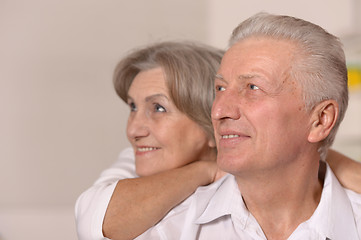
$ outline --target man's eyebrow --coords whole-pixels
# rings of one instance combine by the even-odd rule
[[[169,101],[168,97],[165,95],[160,93],[158,94],[151,95],[146,97],[145,100],[147,102],[149,102],[157,98],[164,98]]]
[[[238,76],[239,81],[240,80],[243,80],[255,78],[261,78],[263,77],[257,74],[242,74]],[[222,75],[221,74],[217,74],[216,73],[215,78],[222,81],[226,81]]]
[[[250,73],[248,74],[242,74],[238,76],[238,80],[241,82],[252,79],[261,79],[265,80],[263,82],[267,84],[270,84],[269,80],[262,75],[260,74],[254,73]],[[220,81],[227,82],[227,80],[220,74],[216,74],[214,78]]]
[[[227,82],[224,77],[220,74],[216,74],[215,77],[215,79],[221,81],[225,83]]]
[[[257,78],[261,78],[263,77],[257,74],[243,74],[238,77],[238,78],[242,80],[243,79],[248,79]]]
[[[215,77],[217,79],[224,80],[223,76],[220,74],[216,74]]]

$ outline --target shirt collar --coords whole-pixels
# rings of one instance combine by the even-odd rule
[[[351,204],[345,191],[338,181],[327,163],[327,167],[323,189],[320,202],[314,213],[309,220],[299,225],[295,232],[290,237],[291,240],[299,232],[305,231],[318,233],[324,239],[344,239],[346,232],[348,239],[358,239],[358,235],[355,223]],[[195,224],[204,224],[226,215],[232,215],[232,218],[237,218],[244,229],[248,220],[252,216],[247,209],[244,203],[237,184],[233,175],[228,174],[208,187],[200,188],[195,195],[196,209]]]
[[[243,228],[245,227],[248,218],[250,214],[246,207],[244,203],[237,184],[234,176],[229,173],[213,185],[212,192],[208,189],[201,194],[198,193],[197,196],[196,202],[200,203],[197,208],[196,220],[195,224],[203,224],[214,220],[221,217],[228,215],[232,215],[232,218],[237,218],[241,223]]]

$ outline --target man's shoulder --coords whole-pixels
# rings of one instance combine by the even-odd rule
[[[361,218],[361,194],[360,194],[348,189],[345,189],[345,191],[348,197],[353,208],[355,216],[356,215],[358,215],[359,218]]]
[[[356,204],[361,204],[361,194],[357,193],[352,190],[344,188],[351,202],[354,202]]]
[[[355,223],[358,233],[360,236],[361,238],[361,194],[360,194],[348,189],[345,189],[345,191],[350,201],[354,217]]]

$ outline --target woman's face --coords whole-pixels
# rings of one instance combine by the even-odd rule
[[[155,68],[150,70],[140,72],[134,79],[128,91],[128,104],[130,108],[130,115],[128,119],[127,130],[127,136],[135,152],[136,166],[136,171],[139,176],[147,176],[167,170],[176,168],[207,157],[214,153],[214,142],[208,138],[205,132],[199,125],[177,109],[170,97],[164,73],[162,68]]]

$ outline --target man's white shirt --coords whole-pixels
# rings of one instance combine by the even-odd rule
[[[250,214],[245,206],[233,175],[227,175],[223,178],[207,187],[201,187],[192,195],[182,203],[169,212],[162,221],[138,237],[137,240],[166,239],[172,240],[177,239],[187,240],[198,239],[205,239],[209,240],[216,239],[267,239],[254,217]],[[310,219],[300,225],[289,238],[290,240],[303,239],[318,239],[345,240],[361,239],[361,195],[345,189],[341,186],[329,167],[327,167],[323,191],[319,205]],[[85,192],[78,198],[76,206],[77,229],[79,239],[105,239],[102,233],[102,225],[106,209],[117,182],[120,179],[137,177],[135,171],[134,152],[129,147],[120,153],[118,161],[110,168],[102,172],[101,176],[90,189]]]
[[[201,239],[199,240],[226,239],[241,239],[243,240],[254,239],[266,240],[264,233],[254,217],[247,209],[243,201],[234,176],[229,174],[218,181],[208,186],[198,188],[197,192],[168,213],[166,217],[156,225],[138,237],[137,240],[150,239],[174,240],[178,239],[182,240]],[[319,204],[311,218],[305,222],[301,223],[288,239],[291,240],[323,240],[327,239],[336,240],[354,240],[361,239],[361,195],[345,189],[340,184],[334,175],[331,169],[327,166],[326,174],[321,199]]]

